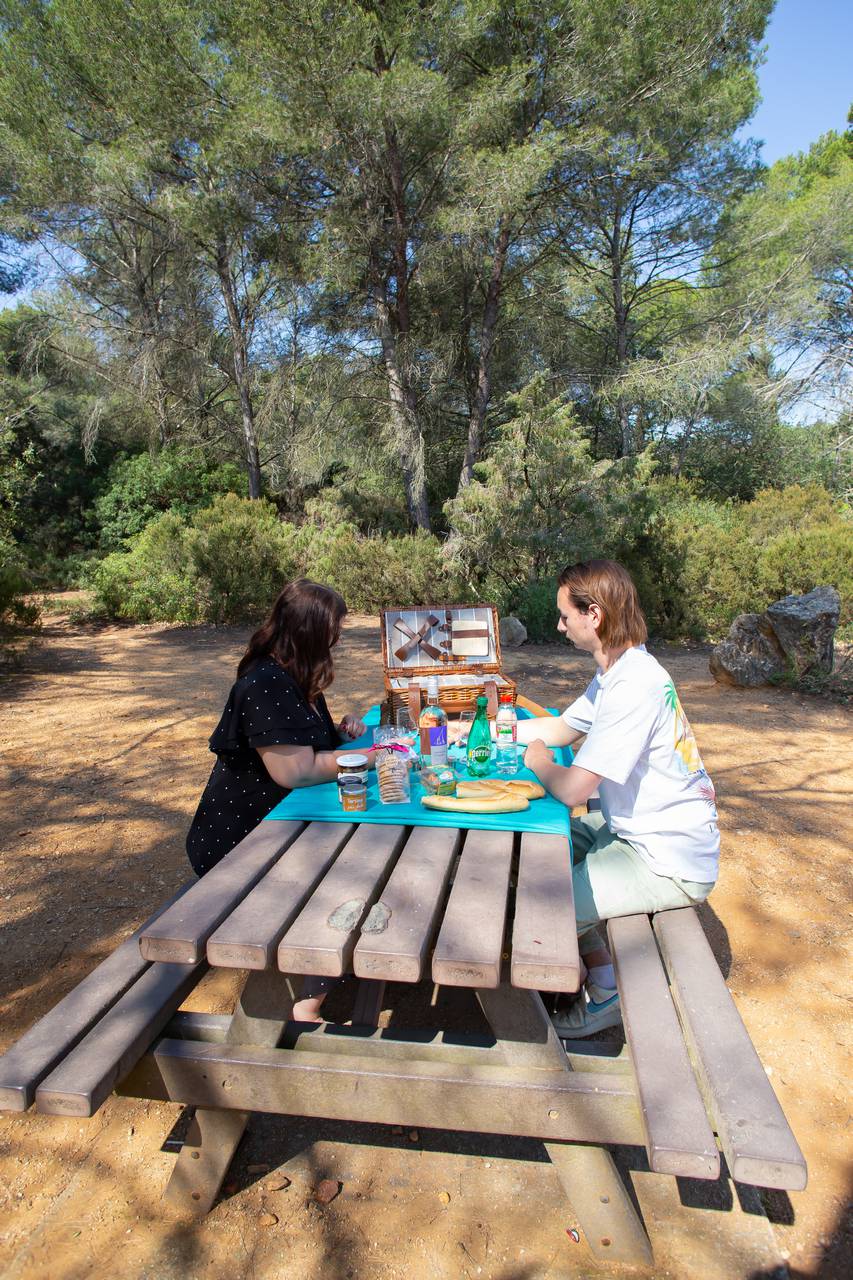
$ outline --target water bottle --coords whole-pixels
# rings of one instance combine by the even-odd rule
[[[498,775],[508,777],[518,772],[517,715],[513,703],[512,689],[502,689],[500,693],[500,703],[496,718],[496,767]]]
[[[484,696],[478,696],[476,704],[476,715],[468,735],[467,754],[467,766],[469,775],[473,777],[485,777],[489,775],[491,759],[491,736],[487,713],[488,699]]]

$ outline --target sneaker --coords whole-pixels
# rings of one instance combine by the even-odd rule
[[[584,1038],[604,1029],[621,1024],[622,1019],[618,991],[602,988],[591,982],[587,982],[574,1001],[568,1008],[559,1011],[553,1016],[552,1021],[558,1036],[564,1039],[577,1039]]]

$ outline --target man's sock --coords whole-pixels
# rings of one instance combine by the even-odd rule
[[[598,986],[607,990],[616,990],[616,982],[614,969],[612,964],[600,966],[590,966],[588,969],[588,979]]]

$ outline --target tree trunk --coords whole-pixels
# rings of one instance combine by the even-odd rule
[[[478,376],[473,408],[470,418],[467,444],[459,481],[460,490],[472,482],[474,465],[479,459],[484,440],[486,421],[491,396],[491,363],[499,312],[500,296],[510,236],[509,220],[502,216],[499,222],[497,235],[481,325]]]
[[[411,322],[409,300],[410,271],[408,257],[408,234],[405,187],[402,162],[395,130],[390,125],[385,131],[388,188],[385,211],[391,226],[391,246],[392,269],[383,278],[381,269],[374,269],[379,283],[376,312],[386,374],[388,380],[390,413],[395,437],[399,448],[408,512],[414,526],[428,531],[431,527],[427,497],[423,437],[418,425],[416,399],[407,368],[406,352],[410,337]],[[394,282],[392,306],[389,296],[390,279]]]
[[[610,243],[611,276],[616,354],[616,367],[617,389],[616,406],[621,438],[621,456],[629,456],[636,452],[636,438],[634,429],[631,423],[629,406],[619,384],[628,364],[628,322],[627,309],[624,302],[621,211],[617,203],[614,217],[612,237]]]
[[[429,531],[431,527],[427,497],[424,458],[424,442],[416,421],[416,407],[414,394],[400,365],[398,339],[395,335],[388,305],[383,298],[377,304],[376,309],[384,362],[389,388],[389,403],[395,438],[399,449],[408,512],[414,526]]]
[[[236,299],[236,291],[226,244],[224,238],[217,241],[216,264],[230,329],[235,383],[239,398],[250,499],[258,499],[261,495],[261,474],[250,382],[247,347]]]

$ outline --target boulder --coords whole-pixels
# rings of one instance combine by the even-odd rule
[[[499,628],[500,641],[502,648],[520,647],[527,639],[527,630],[521,621],[512,615],[500,619]]]
[[[731,625],[727,638],[713,649],[709,662],[711,673],[718,682],[734,686],[754,687],[769,683],[773,677],[782,674],[786,666],[785,654],[765,620],[766,615],[744,614],[738,616]]]
[[[768,607],[766,616],[779,644],[798,676],[813,671],[831,673],[833,665],[833,650],[834,634],[840,619],[840,595],[832,586],[821,586],[803,595],[789,595]]]

